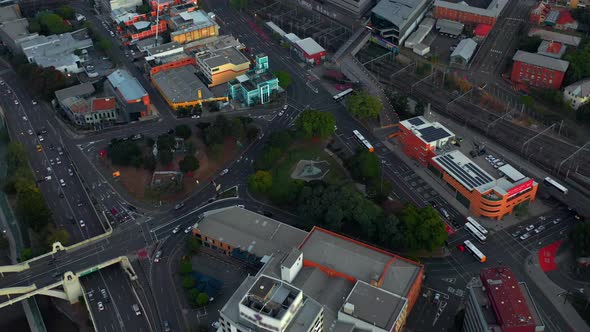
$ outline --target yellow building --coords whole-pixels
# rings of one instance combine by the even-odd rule
[[[199,10],[200,11],[185,12],[181,13],[177,16],[172,17],[169,22],[169,26],[172,31],[171,34],[171,40],[183,44],[206,38],[218,36],[219,34],[219,27],[216,22],[203,11]]]
[[[207,51],[197,54],[196,58],[199,68],[206,78],[209,87],[216,86],[230,81],[238,76],[246,73],[250,67],[250,60],[236,48],[231,47],[223,49]]]

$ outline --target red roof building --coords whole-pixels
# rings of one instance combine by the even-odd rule
[[[530,15],[530,22],[539,25],[543,23],[551,10],[551,6],[542,2],[540,2],[537,6],[532,9]]]
[[[514,62],[511,74],[511,82],[518,84],[525,84],[531,87],[543,88],[556,90],[560,89],[566,72],[569,66],[569,62],[564,60],[557,59],[539,54],[526,52],[518,50],[513,57]]]
[[[466,305],[464,326],[469,326],[478,331],[527,332],[535,332],[544,331],[544,326],[526,284],[518,281],[512,271],[507,267],[494,267],[480,270],[481,285],[467,288],[468,296]]]
[[[92,111],[103,111],[115,109],[116,105],[116,101],[114,97],[110,97],[112,98],[94,98],[92,101]]]
[[[488,24],[478,24],[474,30],[474,35],[479,38],[483,38],[487,37],[492,28],[492,26]]]

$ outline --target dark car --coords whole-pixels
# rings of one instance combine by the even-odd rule
[[[168,321],[164,321],[163,323],[164,331],[167,332],[171,331],[170,325]]]

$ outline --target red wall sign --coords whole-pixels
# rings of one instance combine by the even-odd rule
[[[521,184],[514,187],[507,192],[509,197],[519,194],[519,193],[529,189],[532,188],[534,180],[532,179],[529,180]]]

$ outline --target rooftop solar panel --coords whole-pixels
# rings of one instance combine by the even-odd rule
[[[437,161],[446,168],[451,175],[456,178],[470,189],[474,188],[493,181],[494,179],[492,178],[470,162],[463,165],[458,165],[454,159],[452,155],[444,155],[436,158]]]
[[[421,118],[417,117],[416,118],[412,118],[407,120],[409,123],[415,126],[418,126],[424,124],[424,123]]]
[[[423,139],[429,143],[446,137],[450,136],[450,132],[449,134],[445,129],[441,128],[431,127],[427,127],[425,128],[417,130],[421,133],[422,140]]]

